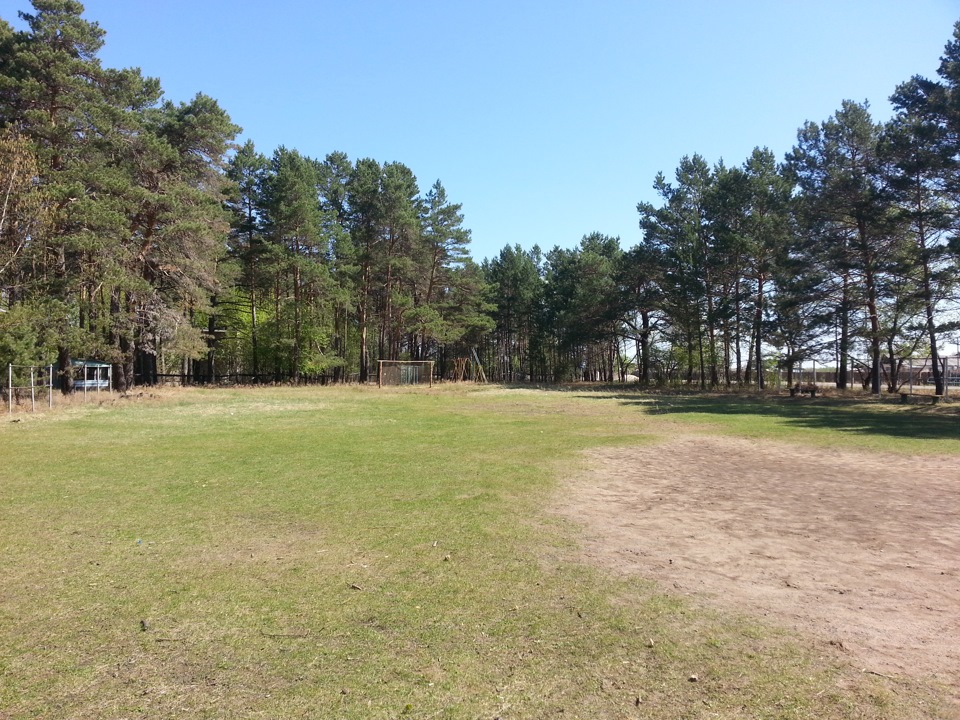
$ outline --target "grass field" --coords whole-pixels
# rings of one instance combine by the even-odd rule
[[[563,475],[577,472],[585,448],[653,442],[679,422],[715,432],[809,443],[960,456],[960,416],[954,406],[932,408],[838,402],[781,402],[738,398],[441,386],[429,391],[335,388],[183,391],[73,406],[0,424],[0,718],[886,718],[949,718],[941,688],[921,684],[896,686],[819,652],[807,642],[755,619],[708,610],[639,578],[612,576],[577,559],[578,528],[546,511]]]

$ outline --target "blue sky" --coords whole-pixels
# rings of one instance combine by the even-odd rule
[[[101,58],[110,67],[136,66],[161,80],[168,97],[179,102],[201,91],[215,97],[264,154],[283,144],[320,159],[335,149],[357,158],[404,162],[415,173],[424,192],[439,178],[452,201],[462,203],[475,259],[494,256],[507,244],[573,247],[583,235],[595,231],[620,237],[625,249],[639,242],[636,202],[658,200],[650,187],[658,170],[671,176],[681,156],[699,153],[712,163],[740,164],[755,146],[767,146],[782,158],[805,120],[826,120],[845,99],[869,100],[877,120],[890,116],[887,99],[897,84],[916,74],[934,77],[941,52],[960,16],[958,0],[754,0],[632,0],[553,1],[353,0],[315,2],[226,0],[86,0],[87,16],[109,32]],[[17,25],[16,11],[30,9],[27,0],[0,0],[0,17]]]

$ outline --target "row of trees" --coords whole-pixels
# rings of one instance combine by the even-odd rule
[[[115,378],[122,389],[132,384],[135,358],[154,352],[162,339],[184,356],[195,355],[206,344],[192,317],[207,306],[218,285],[217,262],[229,224],[221,205],[227,181],[222,172],[224,157],[237,130],[214,100],[201,94],[188,103],[163,102],[159,82],[134,70],[106,70],[97,59],[105,32],[80,17],[82,6],[68,0],[37,0],[34,14],[21,14],[29,30],[15,33],[7,23],[0,23],[0,158],[0,295],[4,312],[0,317],[0,356],[17,363],[47,362],[54,356],[66,389],[70,390],[72,356],[79,354],[107,358],[116,363]]]
[[[661,173],[654,182],[661,203],[637,205],[643,242],[623,253],[615,240],[595,235],[585,237],[577,251],[528,252],[508,247],[486,269],[501,301],[491,345],[499,376],[559,379],[579,371],[585,377],[612,378],[617,348],[634,347],[640,382],[679,380],[703,385],[764,384],[764,371],[772,356],[786,368],[790,384],[795,364],[805,359],[830,357],[836,363],[838,388],[848,388],[855,364],[872,392],[898,389],[901,364],[912,356],[930,357],[937,393],[945,389],[938,348],[958,331],[958,203],[960,184],[960,24],[941,62],[939,82],[916,77],[898,87],[892,99],[897,113],[886,124],[873,121],[866,103],[847,102],[823,123],[808,122],[799,130],[797,143],[780,163],[769,150],[757,148],[740,167],[710,166],[699,154],[682,158],[671,183]]]
[[[873,122],[866,104],[847,102],[828,120],[801,127],[796,145],[780,163],[769,150],[757,149],[741,166],[711,165],[698,155],[682,158],[672,181],[655,178],[659,202],[638,204],[641,243],[624,251],[618,238],[588,234],[574,250],[509,247],[481,265],[472,262],[460,204],[451,202],[439,180],[423,193],[413,172],[402,163],[350,158],[336,151],[319,160],[281,146],[269,156],[233,142],[239,130],[214,100],[202,94],[179,105],[163,99],[159,82],[136,71],[103,69],[97,57],[105,35],[74,0],[35,0],[23,32],[0,23],[0,359],[19,364],[56,364],[68,392],[73,357],[94,357],[112,362],[119,389],[172,373],[208,380],[229,374],[250,381],[356,378],[365,382],[376,359],[437,359],[442,372],[448,359],[479,353],[489,377],[502,380],[617,379],[634,365],[642,383],[759,384],[773,357],[791,371],[803,359],[833,355],[840,388],[850,384],[854,362],[879,392],[884,372],[893,391],[899,363],[914,354],[932,355],[938,393],[944,389],[936,352],[957,327],[957,203],[960,175],[960,24],[945,52],[938,82],[915,77],[895,92],[896,117],[884,124]]]
[[[423,359],[437,356],[446,347],[473,342],[490,327],[481,272],[468,255],[469,233],[462,225],[461,206],[450,202],[439,180],[422,196],[412,170],[398,162],[382,164],[367,158],[352,164],[343,153],[330,153],[322,162],[281,147],[268,160],[248,141],[232,158],[226,173],[238,190],[228,203],[236,220],[228,249],[236,280],[216,299],[217,309],[209,321],[221,323],[227,340],[218,344],[222,367],[246,370],[256,377],[290,377],[296,380],[303,374],[329,374],[337,380],[354,371],[365,382],[373,359]]]
[[[214,100],[201,94],[186,104],[163,101],[159,82],[134,70],[109,70],[97,58],[105,32],[82,17],[83,6],[73,0],[34,0],[34,13],[20,13],[28,28],[20,33],[0,22],[0,203],[0,358],[19,364],[45,364],[54,356],[66,391],[70,389],[72,358],[90,356],[113,362],[116,385],[122,389],[172,371],[206,379],[231,372],[255,380],[355,373],[365,381],[372,359],[433,356],[461,341],[476,344],[478,335],[491,327],[480,268],[470,260],[460,206],[450,202],[439,180],[423,195],[406,165],[363,159],[353,163],[340,152],[319,161],[282,147],[266,158],[250,142],[237,149],[232,143],[239,130]]]

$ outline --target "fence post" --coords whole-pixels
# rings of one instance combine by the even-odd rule
[[[48,407],[52,410],[53,402],[52,403],[53,396],[53,366],[51,363],[48,367]]]
[[[12,414],[12,412],[13,380],[12,363],[8,363],[8,384],[7,388],[8,398],[8,414]]]
[[[32,365],[30,369],[31,395],[31,412],[36,412],[35,401],[35,370]]]
[[[949,388],[950,384],[949,379],[947,374],[948,368],[948,358],[942,358],[943,368],[943,375],[944,394],[943,396],[944,400],[947,400],[949,396]]]

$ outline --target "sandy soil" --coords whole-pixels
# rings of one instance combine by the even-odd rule
[[[847,654],[859,668],[886,675],[936,679],[960,694],[960,461],[956,458],[881,456],[725,437],[679,435],[664,443],[650,446],[591,451],[589,471],[570,480],[559,510],[585,527],[584,552],[596,562],[658,581],[669,591],[692,594],[718,606],[762,616],[766,622],[794,629]]]

